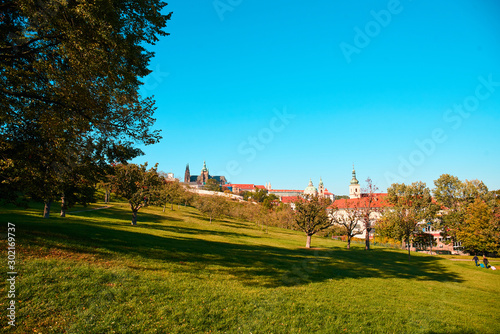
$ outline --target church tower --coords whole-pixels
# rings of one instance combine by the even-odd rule
[[[209,177],[209,172],[206,166],[206,162],[204,160],[204,164],[200,174],[202,184],[204,184],[208,181]]]
[[[184,181],[185,183],[189,183],[190,181],[190,176],[189,163],[188,165],[187,163],[185,172]]]
[[[352,177],[349,188],[349,195],[351,199],[358,198],[362,197],[361,196],[361,192],[359,182],[356,177],[356,173],[353,165]]]
[[[324,197],[324,191],[325,191],[323,182],[321,176],[320,179],[318,187],[318,191],[319,197]]]

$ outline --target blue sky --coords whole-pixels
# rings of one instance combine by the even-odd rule
[[[369,175],[383,192],[393,182],[424,181],[432,189],[434,180],[445,172],[463,179],[481,179],[491,189],[500,189],[500,33],[500,5],[496,0],[447,2],[419,0],[346,2],[342,1],[298,1],[224,0],[216,1],[172,0],[166,9],[174,12],[166,30],[171,34],[149,48],[156,53],[150,67],[154,72],[146,79],[141,94],[156,97],[156,127],[162,130],[163,139],[160,143],[142,148],[146,154],[132,162],[159,162],[159,169],[183,178],[185,166],[189,162],[192,174],[199,174],[205,159],[212,175],[224,175],[233,183],[272,183],[273,188],[304,189],[311,177],[316,186],[321,176],[328,190],[336,194],[347,194],[353,162],[362,185]]]

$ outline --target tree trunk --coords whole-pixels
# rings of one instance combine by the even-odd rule
[[[165,209],[166,205],[164,205],[163,208],[163,212],[165,212]]]
[[[52,200],[46,200],[44,203],[44,209],[43,218],[49,218],[50,214],[50,210],[52,202]]]
[[[66,205],[65,195],[63,194],[61,198],[61,208],[60,217],[65,217],[67,204]]]
[[[131,225],[136,226],[137,224],[137,211],[133,211],[132,220]]]
[[[306,246],[306,248],[310,248],[311,246],[311,235],[307,235]]]
[[[350,249],[351,238],[349,237],[348,236],[347,243],[347,249]]]
[[[171,211],[175,210],[173,208],[173,203],[171,203]]]
[[[370,250],[370,234],[371,228],[367,228],[366,230],[365,243],[365,250]]]
[[[110,190],[106,189],[105,192],[105,197],[104,201],[107,205],[109,203],[110,199]]]

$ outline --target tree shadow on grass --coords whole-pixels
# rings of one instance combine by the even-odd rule
[[[150,214],[152,221],[146,226],[129,226],[129,230],[115,229],[105,226],[111,222],[96,224],[75,217],[70,221],[62,219],[49,219],[41,224],[39,219],[24,220],[20,226],[24,231],[19,237],[20,241],[29,244],[75,252],[86,253],[105,258],[114,257],[113,253],[134,257],[157,260],[161,263],[176,264],[168,269],[204,275],[208,272],[214,272],[235,277],[244,284],[267,287],[292,286],[331,280],[356,279],[371,277],[386,279],[397,278],[422,280],[462,282],[461,278],[455,273],[449,271],[442,264],[446,260],[429,256],[414,256],[409,263],[405,253],[382,249],[374,249],[368,252],[361,248],[348,249],[336,247],[329,249],[292,249],[263,245],[238,243],[238,237],[248,235],[231,232],[214,231],[183,227],[179,228],[155,223],[165,217]],[[151,228],[168,232],[177,232],[181,235],[158,236],[147,233]],[[227,242],[215,241],[203,239],[207,234],[214,234],[227,238]],[[123,211],[107,213],[115,220],[123,215]],[[137,264],[146,270],[148,265]],[[103,215],[102,209],[98,216]]]
[[[154,223],[143,223],[137,227],[142,228],[148,228],[170,232],[182,234],[193,235],[214,235],[226,237],[241,238],[241,237],[250,238],[261,238],[261,237],[253,235],[246,234],[242,232],[242,233],[223,231],[213,229],[207,230],[209,229],[204,229],[190,228],[181,226],[161,225]]]
[[[123,221],[132,221],[132,211],[126,211],[122,208],[112,207],[109,208],[104,210],[91,211],[79,212],[74,214],[70,213],[67,214],[76,217],[80,217],[95,218],[103,220],[106,220],[106,224],[123,225]],[[165,213],[159,215],[146,212],[142,211],[138,211],[138,225],[142,222],[155,223],[161,223],[161,220],[176,221],[183,221],[183,219],[172,217]]]

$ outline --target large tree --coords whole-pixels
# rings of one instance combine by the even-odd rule
[[[410,246],[417,231],[418,224],[422,222],[431,222],[434,218],[438,207],[433,203],[430,191],[423,182],[415,182],[410,185],[402,184],[392,184],[388,190],[387,201],[392,207],[384,213],[385,219],[389,221],[388,226],[394,228],[394,236],[405,241],[408,248],[408,257],[410,260]]]
[[[442,231],[442,236],[446,242],[455,242],[459,240],[457,233],[460,229],[465,219],[465,214],[469,205],[480,199],[490,205],[494,205],[493,197],[483,182],[478,180],[470,180],[460,181],[458,177],[447,174],[443,174],[438,179],[434,181],[435,186],[433,193],[437,203],[441,206],[441,211],[439,215],[440,223],[439,227]]]
[[[311,239],[313,235],[332,226],[332,224],[327,213],[327,208],[330,203],[327,199],[316,197],[318,196],[306,196],[297,199],[294,203],[295,204],[294,219],[296,226],[306,234],[306,248],[310,248],[311,244]]]
[[[479,252],[500,252],[500,217],[495,209],[489,206],[486,202],[479,198],[477,198],[474,202],[468,205],[465,211],[463,223],[459,225],[457,232],[457,237],[461,242],[463,248],[467,251],[476,253]]]
[[[0,55],[0,191],[4,197],[11,196],[11,189],[32,190],[38,185],[38,191],[45,189],[52,198],[59,195],[59,189],[50,190],[60,166],[70,168],[66,157],[81,153],[110,163],[117,156],[123,161],[141,153],[132,147],[137,143],[152,144],[160,139],[159,133],[150,129],[155,120],[152,116],[155,108],[152,98],[139,96],[141,79],[150,73],[148,65],[153,53],[146,51],[145,46],[156,42],[160,36],[168,35],[163,30],[171,16],[160,13],[167,4],[158,0],[110,1],[11,0],[1,2]],[[83,143],[92,150],[82,150]]]

